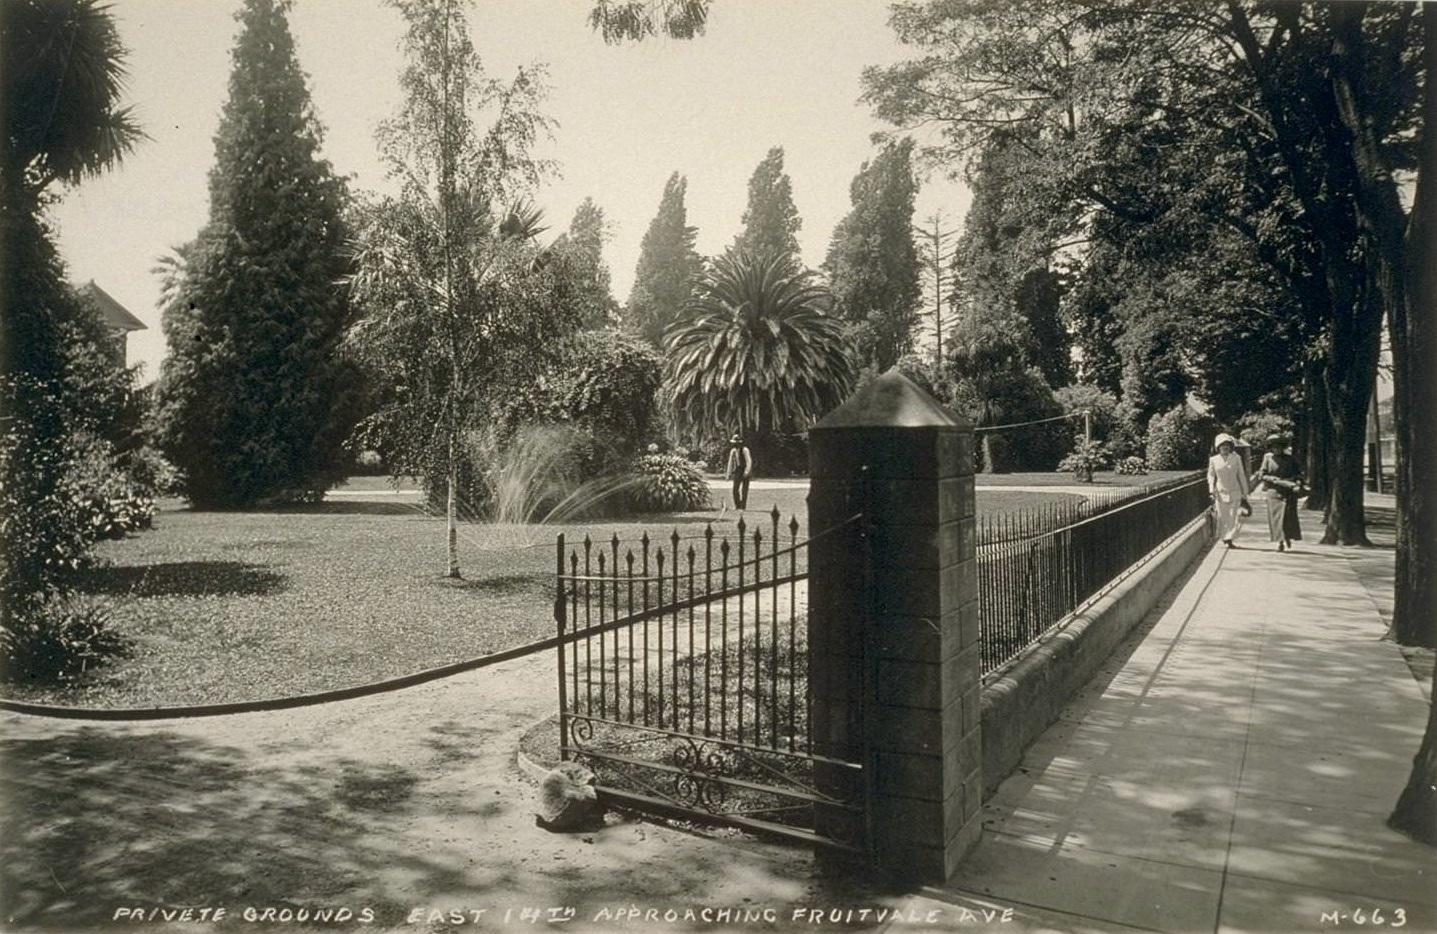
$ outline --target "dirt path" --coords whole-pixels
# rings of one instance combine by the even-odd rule
[[[85,723],[0,715],[4,810],[0,818],[3,930],[211,931],[287,929],[278,921],[304,909],[334,916],[322,930],[441,931],[547,926],[552,908],[568,930],[652,930],[644,910],[679,912],[667,930],[773,930],[771,922],[723,924],[683,919],[687,910],[786,911],[807,906],[899,904],[898,895],[864,892],[850,880],[826,877],[807,850],[736,837],[700,836],[612,815],[604,830],[574,836],[548,834],[532,822],[536,788],[517,767],[515,753],[522,733],[554,709],[552,655],[548,653],[399,692],[281,712],[137,724]],[[164,923],[149,911],[189,907],[192,921]],[[521,923],[522,909],[539,909],[539,924]]]

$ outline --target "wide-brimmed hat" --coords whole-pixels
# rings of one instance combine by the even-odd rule
[[[1287,446],[1292,442],[1289,436],[1281,434],[1274,434],[1266,437],[1266,444],[1270,447],[1283,447]]]
[[[1221,433],[1216,436],[1214,443],[1214,448],[1220,447],[1224,443],[1232,444],[1235,448],[1237,445],[1237,439],[1231,435],[1226,433]]]
[[[743,440],[741,433],[735,432],[730,439],[730,444],[741,444]]]

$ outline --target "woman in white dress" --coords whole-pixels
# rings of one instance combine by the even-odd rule
[[[1233,539],[1237,531],[1241,508],[1246,504],[1249,493],[1248,479],[1241,457],[1236,454],[1236,439],[1224,432],[1215,438],[1216,453],[1209,460],[1207,476],[1209,490],[1213,500],[1217,523],[1217,530],[1227,548],[1233,547]]]

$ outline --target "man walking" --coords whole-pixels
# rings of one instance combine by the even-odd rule
[[[753,466],[752,455],[743,441],[742,435],[736,432],[730,439],[730,449],[727,465],[726,476],[733,481],[732,498],[734,506],[740,511],[745,510]]]

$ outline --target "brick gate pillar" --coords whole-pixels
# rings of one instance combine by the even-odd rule
[[[842,839],[865,838],[870,857],[885,869],[934,883],[947,880],[979,837],[981,793],[980,689],[972,428],[949,414],[925,392],[895,370],[886,373],[821,420],[810,433],[809,657],[815,751],[822,756],[863,764],[862,778],[837,766],[819,767],[820,791],[858,791],[866,803],[866,829],[841,811],[819,808],[818,831]]]

